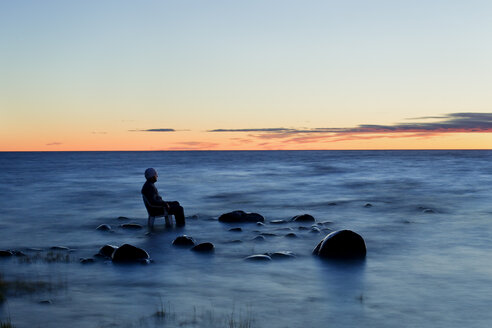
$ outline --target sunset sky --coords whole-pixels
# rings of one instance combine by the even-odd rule
[[[125,0],[31,1],[0,1],[0,151],[133,150],[344,149],[492,149],[492,0],[363,1],[219,0],[129,1]]]

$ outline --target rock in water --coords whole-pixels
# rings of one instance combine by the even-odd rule
[[[290,251],[277,251],[279,252],[267,253],[263,254],[266,255],[270,257],[272,259],[281,259],[290,258],[294,258],[296,257],[294,253]]]
[[[245,258],[245,260],[250,261],[270,261],[272,260],[270,256],[262,254],[258,254],[256,255],[252,255]]]
[[[137,224],[133,223],[130,223],[126,224],[121,224],[120,227],[124,229],[131,229],[138,230],[143,228],[142,225]]]
[[[203,242],[205,243],[201,243],[195,246],[190,250],[192,250],[196,252],[210,252],[214,250],[214,246],[212,243],[208,242]]]
[[[101,247],[98,253],[98,255],[105,257],[111,257],[114,252],[118,247],[116,246],[110,245],[106,245],[102,247]]]
[[[308,214],[302,214],[304,215],[300,215],[294,216],[291,220],[291,221],[300,222],[315,222],[315,221],[314,217]]]
[[[313,251],[313,254],[326,258],[350,259],[355,258],[364,258],[366,255],[366,246],[362,237],[358,234],[349,230],[342,230],[338,231],[335,231],[329,234],[322,240],[320,242]]]
[[[142,249],[129,244],[125,244],[115,250],[112,256],[112,262],[138,262],[148,260],[150,257],[146,251]]]
[[[9,250],[0,250],[0,257],[9,257],[13,256],[13,253]]]
[[[237,210],[239,211],[235,211],[227,213],[221,215],[218,220],[221,222],[228,223],[237,223],[250,222],[254,223],[258,222],[262,222],[264,221],[264,217],[257,213],[247,213],[243,211]]]
[[[183,236],[178,236],[173,242],[172,244],[176,246],[194,246],[195,244],[195,242],[193,238],[186,235],[181,235]]]
[[[111,231],[111,226],[107,224],[103,224],[99,225],[96,229],[96,230],[105,231]]]

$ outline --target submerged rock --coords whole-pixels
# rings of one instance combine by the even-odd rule
[[[150,258],[149,254],[144,250],[129,244],[124,244],[115,250],[112,256],[112,262],[139,262],[147,260]]]
[[[364,206],[364,207],[369,208],[369,207],[373,207],[374,206],[370,203],[366,203]]]
[[[191,250],[197,252],[210,252],[214,250],[214,246],[212,243],[208,242],[203,242],[205,243],[201,243],[193,247]]]
[[[127,229],[138,230],[143,228],[142,225],[133,223],[129,223],[127,224],[121,224],[120,227],[124,229]]]
[[[294,233],[292,232],[287,234],[286,233],[285,237],[290,238],[297,238],[297,235]]]
[[[321,257],[330,258],[348,259],[353,258],[364,258],[366,255],[366,246],[362,237],[358,234],[349,230],[342,230],[338,231],[335,231],[329,234],[322,240],[320,242],[313,251],[312,253]]]
[[[259,235],[255,237],[254,236],[253,241],[257,241],[262,242],[266,240],[264,236],[260,235]]]
[[[106,224],[103,224],[99,225],[96,229],[96,230],[105,231],[110,231],[112,230],[110,225]]]
[[[81,264],[86,264],[93,263],[96,261],[92,258],[81,258],[80,261]]]
[[[116,246],[110,245],[106,245],[102,247],[101,247],[98,253],[98,255],[105,257],[111,257],[114,252],[118,247]]]
[[[242,228],[238,227],[234,228],[229,229],[229,231],[234,232],[242,232]]]
[[[294,253],[290,251],[277,251],[279,252],[267,253],[263,254],[266,255],[270,257],[272,259],[279,259],[294,258],[296,257]]]
[[[245,260],[250,261],[270,261],[273,259],[269,256],[264,254],[258,254],[256,255],[252,255],[245,258]]]
[[[66,251],[70,251],[70,248],[65,246],[54,246],[49,249],[53,250]]]
[[[264,232],[260,233],[261,236],[265,236],[265,237],[269,236],[267,237],[277,236],[277,234],[268,232]]]
[[[258,222],[262,222],[264,221],[264,217],[257,213],[247,213],[243,211],[239,210],[223,214],[218,218],[219,222],[230,223],[243,223],[250,222],[254,223]]]
[[[0,257],[9,257],[13,256],[13,253],[9,250],[0,250]]]
[[[303,215],[298,215],[293,217],[291,220],[291,221],[298,222],[315,222],[315,221],[314,217],[308,214],[301,214]]]
[[[116,219],[121,220],[130,220],[128,217],[120,216]]]
[[[189,236],[185,235],[181,235],[183,236],[178,236],[173,242],[172,244],[176,246],[194,246],[195,244],[195,242],[193,238]]]

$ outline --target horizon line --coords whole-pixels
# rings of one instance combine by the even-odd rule
[[[0,150],[0,153],[43,153],[41,152],[50,153],[75,152],[205,152],[209,151],[220,152],[238,152],[261,151],[267,152],[284,151],[360,151],[492,151],[492,148],[420,148],[402,149],[396,148],[388,149],[372,148],[370,149],[185,149],[179,150],[175,149],[169,150],[12,150],[6,151]]]

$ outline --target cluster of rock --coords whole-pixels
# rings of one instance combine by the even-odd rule
[[[106,258],[110,258],[113,262],[120,263],[137,262],[146,263],[150,260],[150,256],[146,251],[142,249],[129,244],[125,244],[119,247],[111,245],[106,245],[102,247],[99,251],[98,255]]]
[[[214,251],[215,248],[213,244],[209,242],[205,242],[197,244],[196,244],[195,240],[191,237],[186,235],[181,235],[183,236],[179,236],[171,243],[175,246],[188,247],[192,247],[191,250],[197,252],[210,252]]]
[[[330,233],[317,244],[312,253],[322,258],[348,259],[359,258],[364,258],[366,255],[366,247],[363,238],[355,232],[348,230],[335,231]],[[111,245],[105,245],[99,251],[98,256],[106,258],[118,263],[125,262],[148,262],[150,258],[149,254],[144,250],[129,244],[125,244],[119,247]],[[263,216],[257,213],[247,213],[241,210],[237,210],[223,214],[218,218],[218,222],[229,223],[255,223],[260,226],[264,226],[265,220]],[[174,239],[173,245],[179,247],[186,247],[196,252],[212,252],[216,249],[212,243],[208,242],[197,243],[192,237],[185,235],[181,235]],[[310,230],[313,232],[321,233],[322,230],[316,225],[322,227],[323,223],[317,223],[314,217],[308,214],[303,214],[294,216],[289,220],[274,220],[269,222],[272,224],[282,224],[290,222],[307,223],[314,223],[310,229],[300,225],[298,229]],[[292,258],[296,255],[288,251],[257,254],[245,257],[245,260],[252,261],[270,261],[273,259]],[[141,225],[130,223],[120,225],[120,227],[126,229],[142,229]],[[105,223],[96,228],[105,231],[112,231],[111,227]],[[265,240],[267,233],[263,233],[252,239],[256,241]],[[242,232],[242,227],[233,227],[228,230],[232,232]],[[285,237],[295,238],[298,235],[290,231]],[[2,254],[0,250],[0,256],[7,256]],[[331,229],[322,229],[326,231]],[[284,228],[291,230],[291,228]]]

